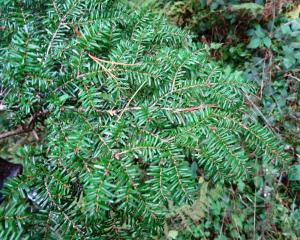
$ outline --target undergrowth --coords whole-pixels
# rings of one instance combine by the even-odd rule
[[[165,232],[172,239],[198,238],[203,239],[225,239],[229,238],[238,239],[296,239],[300,236],[299,221],[300,217],[299,208],[300,179],[299,114],[299,88],[300,76],[299,67],[300,59],[299,50],[300,34],[299,3],[291,1],[258,1],[254,2],[232,1],[196,1],[192,0],[174,1],[162,0],[158,2],[148,1],[153,10],[167,16],[171,22],[194,33],[193,41],[204,43],[211,56],[226,66],[230,65],[234,68],[242,71],[245,83],[252,83],[256,85],[256,92],[250,95],[246,103],[252,110],[257,119],[275,133],[278,138],[286,142],[286,150],[293,156],[293,160],[284,167],[275,166],[273,162],[267,164],[257,159],[251,162],[256,171],[252,173],[250,179],[230,184],[222,182],[214,183],[207,179],[202,181],[201,193],[197,202],[191,207],[180,209],[174,208],[170,215]]]

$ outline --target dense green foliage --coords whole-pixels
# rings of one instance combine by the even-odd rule
[[[286,166],[288,159],[283,151],[283,147],[269,129],[262,127],[256,119],[248,113],[245,100],[254,88],[245,82],[240,73],[221,67],[216,63],[208,60],[209,55],[203,46],[192,43],[192,39],[186,31],[170,26],[166,20],[145,8],[134,12],[119,1],[75,0],[46,2],[42,1],[16,1],[3,0],[1,6],[1,25],[4,33],[1,37],[1,86],[4,86],[5,95],[1,101],[10,119],[8,130],[19,129],[24,132],[39,131],[40,141],[23,147],[15,154],[24,166],[24,174],[19,178],[10,179],[3,192],[7,198],[0,208],[0,239],[55,239],[134,238],[160,236],[174,207],[180,209],[199,202],[199,191],[203,193],[203,183],[201,174],[212,181],[227,183],[250,179],[258,171],[255,163],[267,164],[271,162],[273,166]],[[269,173],[273,177],[279,172],[275,169]],[[261,189],[260,182],[255,188]],[[260,200],[266,199],[263,193]],[[293,224],[294,218],[288,219]]]
[[[294,161],[290,161],[285,167],[276,166],[272,163],[258,161],[252,162],[252,167],[256,169],[247,180],[228,185],[223,183],[213,184],[209,182],[204,184],[204,191],[211,194],[202,194],[193,207],[182,211],[175,208],[169,219],[168,229],[171,238],[184,239],[192,237],[205,238],[212,238],[257,239],[261,238],[286,239],[296,239],[300,236],[299,193],[300,188],[299,135],[299,80],[299,30],[300,22],[299,15],[300,5],[292,1],[254,1],[246,3],[242,1],[206,1],[188,0],[176,1],[160,0],[158,8],[156,1],[153,9],[167,15],[171,21],[182,27],[192,30],[195,35],[194,42],[203,41],[210,50],[210,56],[220,60],[225,65],[230,64],[242,71],[246,83],[252,83],[257,85],[255,94],[251,94],[248,103],[259,120],[277,133],[277,137],[287,142],[286,150],[294,156]]]
[[[257,83],[260,89],[253,100],[257,105],[261,106],[262,112],[265,118],[266,123],[280,133],[284,140],[290,144],[296,153],[296,147],[300,144],[298,135],[299,127],[297,123],[297,118],[299,118],[299,89],[300,83],[299,79],[300,75],[299,70],[300,62],[299,47],[300,37],[299,33],[300,27],[300,18],[288,20],[284,18],[279,17],[273,26],[274,31],[267,27],[264,28],[259,25],[255,26],[251,33],[251,38],[248,46],[253,51],[252,58],[246,62],[244,67],[245,71],[244,77],[249,81]],[[265,46],[261,45],[261,39],[266,37],[267,35],[271,45]]]
[[[208,43],[211,48],[211,55],[227,64],[230,64],[244,72],[245,81],[255,83],[259,89],[252,99],[255,104],[259,106],[263,114],[264,122],[277,132],[291,145],[296,149],[299,144],[297,121],[299,109],[298,97],[299,81],[299,67],[300,63],[299,46],[300,37],[299,32],[300,27],[299,6],[296,2],[275,0],[271,1],[241,1],[237,0],[219,1],[205,1],[191,0],[175,1],[161,0],[160,5],[166,15],[175,23],[182,27],[188,28],[196,34],[194,40]]]

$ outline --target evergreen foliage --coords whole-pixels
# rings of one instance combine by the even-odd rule
[[[271,132],[247,115],[245,97],[251,90],[251,86],[244,83],[239,73],[220,68],[216,63],[208,61],[205,49],[192,43],[190,35],[185,31],[169,25],[164,18],[159,17],[145,9],[133,11],[119,1],[110,0],[18,1],[4,0],[1,5],[1,24],[3,34],[1,38],[1,85],[9,90],[2,102],[12,114],[10,129],[19,128],[21,132],[29,132],[36,128],[42,130],[42,140],[34,145],[24,147],[19,154],[24,166],[23,175],[17,179],[11,179],[3,192],[6,199],[0,210],[0,239],[7,239],[45,239],[123,238],[148,237],[161,234],[164,218],[169,204],[181,205],[192,202],[199,190],[191,162],[197,162],[206,175],[215,181],[222,179],[229,181],[245,177],[252,171],[249,162],[253,153],[264,161],[284,162],[286,158],[280,145]]]

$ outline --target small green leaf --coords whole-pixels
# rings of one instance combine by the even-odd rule
[[[287,68],[288,69],[294,65],[296,61],[294,57],[290,56],[289,57],[285,57],[283,61],[283,63],[286,69]]]
[[[252,38],[250,42],[247,47],[248,48],[254,49],[259,47],[261,43],[261,39],[257,38]]]
[[[63,95],[59,97],[60,102],[65,102],[68,98],[69,100],[70,96],[66,94]]]
[[[300,165],[295,165],[292,170],[289,176],[289,180],[296,181],[300,181]]]
[[[221,48],[222,44],[218,43],[211,43],[210,46],[211,49],[215,49],[216,50]]]
[[[264,39],[263,37],[263,42],[266,47],[269,48],[270,48],[270,47],[272,43],[271,39],[269,37],[265,37]]]
[[[246,12],[250,14],[255,17],[261,13],[263,9],[263,8],[260,4],[254,3],[238,3],[240,4],[235,4],[231,6],[231,10],[233,11]]]
[[[292,54],[293,54],[293,50],[295,50],[291,47],[289,47],[283,46],[283,50],[284,54],[288,56]]]
[[[197,170],[197,164],[194,160],[191,166],[191,173],[193,178],[195,178],[197,174],[196,172]]]
[[[211,11],[212,10],[216,10],[219,6],[220,5],[216,2],[212,2],[210,6]]]
[[[260,38],[264,38],[265,36],[265,34],[262,29],[260,25],[256,25],[256,29],[255,32],[256,36]]]
[[[222,233],[222,235],[220,235],[215,239],[220,240],[227,240],[226,235],[225,237]]]
[[[300,52],[296,52],[294,55],[295,58],[299,60],[300,60]]]
[[[300,49],[300,42],[291,42],[290,45],[292,48]]]
[[[291,30],[289,26],[290,25],[284,24],[280,27],[283,34],[289,34]]]
[[[293,21],[291,26],[293,31],[296,31],[300,30],[300,22],[298,21],[294,21],[294,23]]]
[[[172,231],[169,231],[168,236],[168,238],[172,239],[176,239],[178,235],[178,231],[174,230],[170,230]]]

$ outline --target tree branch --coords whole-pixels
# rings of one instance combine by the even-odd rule
[[[47,110],[43,110],[36,112],[30,117],[29,122],[27,126],[22,125],[24,124],[19,125],[16,129],[9,131],[5,131],[7,132],[0,133],[0,140],[13,136],[19,135],[24,133],[28,133],[34,130],[36,125],[36,122],[42,117],[43,117],[48,114],[49,111]]]
[[[170,111],[175,113],[186,112],[192,112],[197,111],[200,109],[202,109],[208,107],[213,108],[217,108],[219,107],[215,104],[203,104],[201,105],[188,107],[186,108],[177,108],[161,107],[157,107],[158,110]],[[114,116],[120,113],[124,112],[133,111],[137,111],[142,109],[142,107],[128,107],[128,106],[123,109],[98,109],[94,108],[93,110],[98,113],[107,113],[112,116]],[[66,110],[78,112],[82,112],[81,113],[86,111],[87,110],[81,107],[80,107],[78,108],[63,108],[63,111]],[[155,106],[153,105],[147,108],[151,109],[153,107]]]

